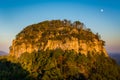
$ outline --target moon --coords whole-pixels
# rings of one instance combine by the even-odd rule
[[[105,10],[101,9],[100,8],[100,12],[103,12]]]

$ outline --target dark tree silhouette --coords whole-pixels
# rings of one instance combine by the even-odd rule
[[[0,62],[0,80],[28,80],[33,78],[29,77],[29,72],[25,70],[21,67],[19,63],[10,63],[12,62],[5,60],[7,59],[1,59]]]

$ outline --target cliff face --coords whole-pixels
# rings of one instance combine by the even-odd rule
[[[93,34],[90,29],[86,29],[83,24],[77,21],[73,23],[69,22],[71,21],[66,21],[55,20],[51,21],[47,21],[37,24],[32,25],[27,27],[17,35],[15,40],[13,40],[12,45],[10,48],[10,55],[13,56],[19,57],[21,54],[26,52],[30,53],[34,51],[45,50],[43,51],[49,50],[53,50],[59,48],[65,51],[66,50],[73,50],[77,53],[79,53],[87,55],[89,53],[94,53],[99,54],[103,53],[107,56],[108,56],[106,51],[104,47],[104,41],[100,39],[98,34]]]

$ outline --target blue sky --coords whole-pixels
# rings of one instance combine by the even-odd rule
[[[45,20],[62,19],[60,20],[67,19],[73,21],[78,20],[82,22],[95,33],[97,32],[101,35],[102,39],[106,41],[106,47],[108,52],[115,52],[120,53],[120,21],[120,1],[118,0],[0,0],[0,50],[4,51],[9,52],[9,46],[10,46],[12,41],[15,37],[16,34],[20,32],[23,28],[31,24],[34,24]],[[103,12],[101,10],[102,8]]]

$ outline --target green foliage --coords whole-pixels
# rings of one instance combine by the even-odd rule
[[[28,79],[29,80],[60,80],[66,79],[71,80],[75,79],[76,80],[120,80],[120,75],[119,77],[120,72],[120,68],[113,59],[110,58],[105,56],[104,54],[99,54],[91,53],[86,56],[83,54],[78,54],[72,50],[68,51],[64,51],[60,49],[55,49],[57,50],[37,51],[39,52],[27,53],[23,53],[15,62],[13,56],[11,59],[11,56],[5,57],[0,58],[0,76],[1,80],[4,79],[10,80],[8,79],[24,80]]]
[[[91,74],[90,75],[89,79],[91,80],[95,79],[96,80],[119,80],[120,78],[119,73],[120,75],[120,70],[119,72],[120,68],[112,59],[108,58],[103,55],[100,55],[96,57],[97,59],[97,61],[95,62],[93,67],[91,68],[90,73],[93,73]]]
[[[18,58],[17,59],[11,56],[1,56],[0,59],[0,80],[64,80],[62,79],[69,80],[107,80],[120,80],[120,75],[119,77],[120,71],[120,66],[118,66],[114,60],[110,58],[105,56],[104,53],[98,54],[92,52],[87,55],[82,54],[80,53],[78,54],[72,50],[68,51],[64,51],[60,49],[57,49],[53,50],[41,51],[29,53],[24,53]]]
[[[9,61],[8,61],[5,59],[0,59],[0,80],[28,80],[33,78],[28,76],[29,74],[29,72],[23,69],[19,63],[13,63]]]

